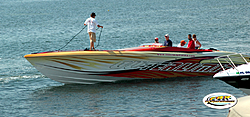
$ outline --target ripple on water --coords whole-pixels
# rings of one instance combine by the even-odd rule
[[[155,80],[147,81],[137,81],[118,83],[106,83],[91,85],[69,85],[45,87],[38,89],[30,95],[30,100],[32,100],[32,107],[42,110],[46,111],[45,115],[55,114],[56,115],[66,115],[71,116],[75,114],[78,115],[91,115],[89,116],[98,115],[107,115],[109,116],[116,115],[125,116],[123,115],[140,116],[156,115],[161,116],[197,116],[201,115],[208,116],[221,115],[225,116],[228,110],[227,109],[221,110],[217,110],[211,109],[205,106],[202,102],[203,97],[209,93],[225,91],[231,91],[231,94],[235,95],[236,97],[240,97],[244,95],[244,93],[239,91],[232,87],[226,84],[221,81],[208,78],[190,78],[186,79],[180,79],[172,81],[167,80],[153,81]],[[217,82],[221,84],[212,84]],[[213,87],[221,87],[219,89]]]

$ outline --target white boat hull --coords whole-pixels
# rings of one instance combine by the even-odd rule
[[[224,69],[224,70],[217,73],[212,77],[218,79],[219,79],[224,81],[229,84],[237,88],[250,88],[250,64],[243,56],[239,56],[245,61],[245,64],[238,65],[238,66],[231,60],[230,55],[221,57],[222,58],[228,57],[226,58],[230,60],[230,62],[229,63],[233,65],[233,67],[228,69]],[[240,54],[238,55],[243,55],[241,54]],[[218,62],[220,62],[219,60]]]
[[[230,52],[215,51],[213,52],[182,52],[142,51],[131,51],[118,50],[114,51],[65,51],[61,52],[61,51],[38,53],[26,55],[25,58],[38,70],[43,74],[53,80],[67,84],[77,83],[80,84],[93,84],[101,82],[114,82],[122,80],[145,79],[156,79],[178,77],[212,76],[213,75],[221,70],[220,66],[214,58],[215,57],[223,55],[230,54]],[[226,63],[224,67],[229,67]]]

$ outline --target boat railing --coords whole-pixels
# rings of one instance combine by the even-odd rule
[[[248,64],[249,63],[242,54],[247,54],[245,53],[233,53],[235,54],[231,54],[217,57],[214,59],[218,59],[217,60],[219,64],[223,70],[224,72],[226,70],[222,64],[220,59],[224,58],[225,61],[229,64],[231,64],[229,65],[233,67],[232,68],[237,70],[239,73],[239,69],[238,71],[237,67],[230,56],[236,55],[240,55],[241,56],[237,58],[242,58],[245,63]]]

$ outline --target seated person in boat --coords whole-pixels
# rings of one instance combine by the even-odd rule
[[[160,42],[159,41],[159,40],[156,36],[155,38],[155,44]]]
[[[157,46],[162,46],[161,42],[160,44],[159,41],[159,40],[156,36],[155,39],[155,43],[151,44]]]
[[[192,38],[191,34],[188,34],[188,40],[189,38],[188,47],[187,48],[191,49],[195,49],[195,44]]]
[[[166,41],[165,39],[164,46],[172,47],[172,42],[169,38],[169,35],[167,33],[165,36]]]
[[[193,40],[195,44],[195,49],[197,49],[201,48],[201,44],[197,39],[195,34],[193,34]]]
[[[184,48],[185,44],[186,44],[185,40],[181,40],[181,41],[178,45],[177,47]]]

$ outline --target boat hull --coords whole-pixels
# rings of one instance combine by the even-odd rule
[[[54,52],[50,52],[31,54],[25,56],[26,59],[38,70],[45,75],[53,80],[64,83],[69,84],[75,83],[82,84],[93,84],[101,82],[115,82],[121,80],[148,79],[156,79],[178,77],[211,76],[223,69],[220,66],[214,58],[218,56],[229,54],[229,52],[202,52],[198,53],[176,52],[159,52],[145,51],[141,52],[137,51],[118,51],[76,51]],[[227,65],[229,64],[224,64],[225,67],[231,67]]]
[[[215,79],[219,79],[227,83],[228,84],[229,84],[237,88],[245,88],[250,89],[250,75],[246,75],[242,76],[230,76],[217,78]]]
[[[248,62],[247,64],[243,64],[238,66],[234,68],[232,68],[222,71],[219,72],[214,75],[213,78],[219,79],[237,88],[250,88],[250,65]]]

